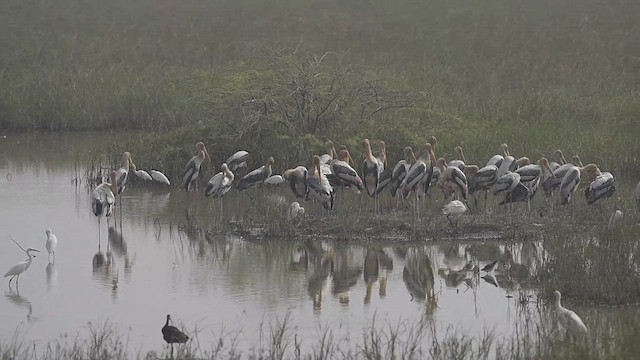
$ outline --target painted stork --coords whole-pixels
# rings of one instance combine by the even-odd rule
[[[362,143],[364,148],[364,154],[365,158],[363,162],[363,182],[369,196],[374,197],[379,184],[380,177],[385,168],[386,156],[385,154],[383,158],[379,157],[377,158],[373,156],[371,149],[370,142],[368,139],[364,139]],[[381,149],[384,149],[384,142],[381,142]],[[383,150],[381,155],[386,153]]]
[[[330,162],[331,172],[336,178],[341,186],[345,186],[352,187],[358,191],[364,190],[364,184],[362,180],[358,175],[355,169],[349,165],[348,161],[350,156],[347,150],[341,150],[336,159],[335,159]]]
[[[226,163],[221,164],[221,171],[212,177],[207,184],[205,191],[205,197],[212,196],[215,198],[222,197],[231,189],[234,178],[233,172],[231,171]]]
[[[164,173],[161,172],[156,170],[152,169],[149,174],[154,181],[170,186],[171,185],[169,180]]]
[[[499,169],[505,157],[509,156],[508,148],[507,144],[504,143],[500,145],[500,146],[502,153],[503,154],[497,154],[495,155],[491,158],[490,159],[485,166],[495,165]]]
[[[324,208],[328,210],[333,208],[334,200],[333,188],[331,186],[325,175],[320,171],[320,160],[319,156],[315,155],[312,158],[312,163],[315,169],[313,173],[307,175],[306,181],[308,188],[308,194],[321,204]]]
[[[117,171],[116,169],[117,175],[117,183],[118,189],[117,195],[123,192],[128,179],[129,170],[132,165],[135,169],[135,166],[132,160],[130,152],[124,152],[122,156],[122,165]]]
[[[297,168],[291,169],[286,170],[283,174],[283,178],[288,181],[291,189],[294,194],[297,198],[304,198],[307,192],[307,185],[306,181],[308,170],[303,166],[298,166]]]
[[[416,161],[415,155],[411,147],[405,147],[404,150],[405,159],[399,161],[395,166],[392,171],[391,180],[389,186],[390,191],[392,197],[395,197],[403,182],[408,172],[411,167]]]
[[[171,319],[169,314],[167,314],[166,321],[165,325],[162,327],[162,331],[163,337],[166,342],[171,345],[171,358],[173,358],[173,343],[185,343],[188,341],[189,337],[184,333],[182,331],[171,325],[169,323]]]
[[[324,145],[326,152],[326,153],[320,156],[320,161],[321,165],[324,164],[329,164],[331,160],[335,159],[337,156],[333,141],[328,140]]]
[[[461,146],[455,146],[454,150],[456,154],[456,159],[449,162],[447,166],[449,166],[458,167],[461,171],[465,171],[466,161],[464,155],[463,150]]]
[[[340,151],[340,152],[344,150],[345,152],[346,150],[349,155],[348,161],[347,161],[352,167],[356,165],[355,161],[352,158],[350,154],[346,145],[340,145],[339,149]]]
[[[272,175],[272,166],[274,163],[274,157],[269,157],[266,164],[252,171],[247,174],[238,182],[237,187],[238,191],[242,191],[250,187],[264,182],[268,178]]]
[[[430,184],[430,177],[433,172],[432,153],[432,145],[429,143],[425,143],[425,153],[417,159],[407,172],[401,185],[402,193],[402,197],[405,199],[409,197],[410,193],[415,191],[417,193],[418,185],[428,176]]]
[[[597,176],[593,182],[592,181],[586,189],[585,187],[585,196],[588,206],[603,198],[607,198],[613,195],[616,190],[614,183],[614,179],[613,175],[609,172],[605,172],[598,176]]]
[[[562,151],[563,150],[558,149],[553,152],[555,156],[558,161],[557,162],[553,161],[549,164],[552,170],[554,171],[561,166],[567,163],[567,162]]]
[[[110,175],[111,182],[103,182],[94,189],[92,193],[92,210],[95,216],[99,218],[103,215],[107,217],[111,215],[115,201],[115,196],[118,192],[117,179],[117,171],[112,171]]]
[[[486,210],[488,192],[496,181],[498,168],[496,165],[488,165],[476,171],[472,166],[468,177],[469,183],[469,193],[473,195],[476,191],[483,191],[485,195],[485,208]],[[477,199],[474,195],[474,199],[477,209]]]
[[[465,201],[468,194],[468,189],[467,178],[463,172],[460,168],[453,166],[447,166],[445,169],[442,163],[439,163],[439,166],[441,173],[437,184],[443,191],[446,200],[453,193],[461,192],[460,193]]]
[[[517,187],[520,182],[520,174],[509,171],[497,179],[492,188],[493,195],[496,196],[500,193],[505,193],[505,202],[506,200],[506,196],[513,190]]]
[[[24,250],[28,257],[28,259],[17,264],[10,268],[4,275],[5,278],[11,276],[9,283],[9,287],[11,290],[11,281],[16,277],[16,287],[19,288],[19,276],[29,268],[31,264],[32,260],[35,256],[30,253],[33,252],[38,252],[40,251],[33,248],[29,248],[25,251],[22,247],[20,248]]]
[[[138,170],[135,165],[136,164],[131,164],[131,167],[135,175],[140,179],[144,181],[148,181],[152,180],[152,178],[149,173],[142,169],[140,169]]]
[[[547,177],[542,183],[543,189],[546,196],[548,197],[552,195],[554,190],[561,184],[563,178],[566,174],[568,170],[575,166],[583,167],[582,163],[577,155],[573,155],[571,163],[566,164],[562,165],[553,171],[553,177]]]
[[[249,152],[241,150],[235,153],[228,158],[225,163],[227,164],[229,170],[233,173],[242,168],[246,168],[247,164],[247,161],[249,157]]]
[[[562,179],[560,186],[560,197],[561,205],[567,205],[571,200],[572,195],[577,189],[581,179],[581,171],[585,172],[589,178],[593,177],[596,175],[600,175],[600,171],[595,164],[589,164],[583,167],[572,166],[566,173]]]
[[[564,308],[561,304],[561,294],[558,290],[554,291],[555,299],[555,310],[557,314],[557,318],[559,323],[567,332],[578,333],[582,333],[586,334],[588,332],[587,328],[579,316],[574,312],[568,309]]]
[[[198,142],[196,145],[196,154],[188,162],[185,166],[181,174],[185,191],[190,192],[195,183],[197,189],[197,180],[201,167],[202,163],[206,160],[210,161],[210,157],[204,143]]]
[[[57,236],[49,229],[45,229],[45,233],[47,237],[45,246],[48,253],[48,261],[53,253],[54,261],[55,264],[55,250],[57,246]]]
[[[263,181],[264,184],[271,185],[278,185],[284,182],[286,182],[285,181],[282,175],[276,174],[277,175],[272,175],[267,178]]]
[[[443,207],[442,212],[446,216],[450,223],[453,227],[457,228],[457,220],[455,224],[451,219],[451,215],[460,215],[467,211],[466,205],[462,202],[458,200],[454,200],[449,203]]]

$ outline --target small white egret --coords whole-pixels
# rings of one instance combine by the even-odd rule
[[[25,252],[27,253],[28,259],[17,264],[8,270],[4,277],[12,276],[9,281],[9,287],[11,290],[11,281],[16,277],[16,286],[19,287],[19,275],[24,272],[30,267],[32,260],[35,256],[30,253],[34,251],[39,252],[40,251],[33,248],[28,248]]]
[[[579,316],[574,312],[568,309],[564,308],[561,304],[561,294],[558,290],[554,291],[555,299],[555,308],[560,325],[568,332],[579,333],[586,333],[588,332],[587,328]]]
[[[610,217],[608,225],[608,229],[612,229],[618,224],[622,221],[624,215],[619,206],[616,203],[615,210]]]
[[[55,250],[57,246],[57,239],[56,235],[54,235],[50,229],[46,229],[45,233],[46,233],[47,237],[46,242],[46,248],[48,252],[48,261],[51,255],[52,254],[53,254],[53,258],[55,263]]]
[[[288,222],[292,223],[300,219],[304,216],[305,212],[305,209],[297,202],[292,202],[290,206],[289,207],[287,217]]]
[[[467,208],[465,204],[461,201],[457,200],[453,200],[448,204],[443,207],[442,211],[445,215],[451,224],[452,226],[457,227],[457,222],[454,224],[450,217],[452,215],[460,215],[466,212]]]

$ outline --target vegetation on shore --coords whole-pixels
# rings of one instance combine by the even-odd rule
[[[475,163],[486,161],[503,141],[511,144],[513,152],[535,158],[560,147],[618,173],[640,174],[637,162],[640,106],[637,39],[640,4],[626,0],[590,0],[577,6],[569,0],[536,2],[503,0],[489,3],[439,1],[417,2],[282,2],[228,1],[216,2],[120,1],[106,5],[95,0],[80,4],[66,0],[53,3],[10,0],[0,14],[0,31],[12,35],[1,40],[0,71],[0,127],[15,130],[99,130],[144,131],[137,143],[123,144],[138,151],[136,156],[175,175],[198,140],[208,143],[216,164],[239,148],[252,152],[254,165],[273,155],[280,167],[308,160],[327,138],[359,150],[360,138],[385,139],[395,160],[405,145],[420,146],[430,134],[438,135],[444,154],[461,144]]]

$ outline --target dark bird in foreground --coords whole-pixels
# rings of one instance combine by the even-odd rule
[[[171,345],[171,356],[173,359],[173,343],[186,343],[189,338],[187,335],[175,327],[169,324],[171,319],[169,314],[167,314],[166,322],[164,326],[162,327],[162,331],[163,337],[166,342]]]
[[[489,272],[493,271],[498,261],[494,261],[485,265],[482,269],[482,271]]]

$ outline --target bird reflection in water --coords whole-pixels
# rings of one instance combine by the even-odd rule
[[[109,249],[112,250],[114,256],[119,258],[123,258],[124,266],[125,281],[130,280],[133,263],[129,256],[127,244],[122,234],[122,230],[118,231],[118,227],[108,227],[108,235]]]
[[[348,291],[357,284],[358,279],[363,272],[362,267],[356,264],[352,250],[348,247],[341,246],[341,247],[336,248],[336,257],[335,266],[333,274],[333,286],[332,293],[338,298],[340,303],[345,305],[349,303],[349,298]]]
[[[313,306],[314,310],[320,310],[322,303],[322,292],[329,277],[333,270],[333,251],[329,252],[324,250],[321,245],[314,242],[306,242],[304,249],[305,255],[309,264],[313,264],[313,274],[309,277],[307,291],[313,302]]]
[[[49,263],[46,267],[46,271],[47,287],[50,292],[52,285],[57,279],[57,271],[56,267],[54,263]]]
[[[26,316],[27,322],[31,322],[33,310],[30,300],[25,297],[20,295],[18,290],[14,291],[6,292],[5,297],[11,302],[17,306],[22,307],[27,309],[27,313]]]
[[[299,246],[295,245],[291,255],[290,267],[292,271],[307,271],[309,263],[308,260],[308,255],[306,250],[303,246]]]
[[[384,250],[380,249],[378,252],[379,264],[382,271],[380,275],[379,282],[380,283],[379,288],[379,295],[382,299],[386,296],[386,292],[388,277],[391,272],[392,272],[393,268],[393,260]]]
[[[108,243],[106,253],[102,252],[100,244],[99,243],[98,250],[94,255],[92,261],[93,279],[97,281],[101,285],[112,290],[113,297],[115,298],[117,294],[117,285],[114,290],[114,278],[117,283],[118,277],[115,267],[115,263],[113,254]]]
[[[408,251],[406,259],[405,266],[403,270],[403,280],[412,299],[425,300],[426,304],[427,313],[432,316],[437,306],[437,298],[434,289],[435,280],[431,261],[427,255],[423,248],[415,248]]]
[[[379,276],[379,262],[378,255],[376,250],[371,248],[367,248],[366,251],[364,263],[363,276],[366,286],[366,291],[364,301],[365,304],[369,304],[371,300],[371,296],[373,284],[378,280]]]

